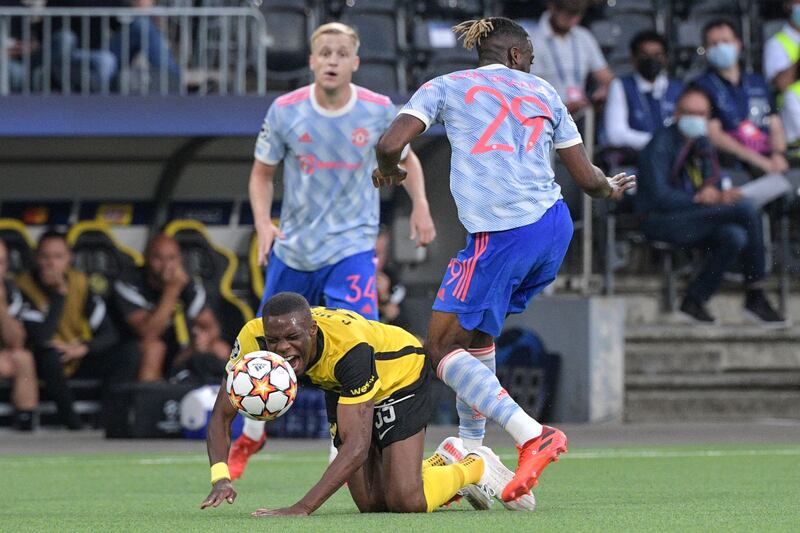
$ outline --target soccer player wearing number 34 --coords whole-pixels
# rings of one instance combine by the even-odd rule
[[[570,214],[562,199],[550,162],[552,148],[556,150],[577,184],[591,197],[617,199],[635,184],[635,177],[622,174],[609,178],[588,159],[579,132],[552,85],[530,73],[534,52],[526,31],[510,19],[497,17],[461,23],[453,29],[463,38],[465,48],[477,47],[479,67],[440,76],[424,84],[412,97],[377,144],[378,168],[372,173],[375,186],[401,183],[406,174],[398,165],[403,147],[435,122],[443,123],[452,148],[450,184],[461,222],[469,233],[466,248],[451,260],[436,297],[429,326],[426,350],[439,377],[458,394],[459,434],[468,449],[482,444],[486,416],[496,421],[514,437],[520,451],[516,474],[503,490],[502,499],[508,503],[528,494],[545,467],[567,449],[567,438],[560,430],[542,425],[527,415],[502,387],[494,373],[494,337],[500,333],[507,314],[523,312],[529,301],[555,279],[573,233]]]

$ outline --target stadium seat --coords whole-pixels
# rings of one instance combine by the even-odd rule
[[[414,27],[414,40],[413,44],[416,55],[416,77],[417,85],[439,75],[459,70],[476,67],[477,62],[477,55],[475,50],[466,50],[450,29],[458,22],[454,20],[418,20]]]
[[[120,243],[106,223],[98,221],[84,221],[77,223],[71,227],[67,235],[67,240],[73,251],[75,267],[89,275],[94,290],[99,294],[106,295],[110,281],[120,278],[123,274],[143,265],[143,258],[141,253]]]
[[[173,237],[178,243],[181,249],[185,265],[190,275],[200,277],[210,295],[210,305],[221,326],[223,338],[227,340],[234,339],[245,322],[253,318],[252,309],[232,293],[231,288],[232,279],[237,268],[238,260],[232,251],[214,244],[204,224],[194,220],[174,220],[168,224],[164,230],[165,234]]]
[[[390,60],[386,61],[378,60],[362,60],[359,69],[353,74],[353,82],[358,85],[365,87],[375,92],[387,94],[402,93],[406,93],[407,89],[405,79],[401,82],[396,63]]]
[[[418,14],[445,16],[460,18],[471,17],[479,17],[484,15],[486,11],[486,7],[483,0],[417,0],[414,4],[414,10]]]
[[[316,24],[316,16],[304,1],[280,0],[265,0],[260,4],[260,9],[265,18],[269,43],[267,49],[267,72],[268,80],[305,80],[309,74],[307,66],[309,53],[308,38]]]
[[[16,274],[29,270],[32,266],[33,260],[33,251],[35,244],[29,234],[25,225],[17,219],[3,218],[0,221],[0,238],[5,244],[8,250],[9,268],[9,272]]]
[[[619,13],[609,19],[592,22],[590,29],[609,60],[630,57],[629,43],[636,34],[642,31],[655,29],[655,21],[652,16],[638,13]]]

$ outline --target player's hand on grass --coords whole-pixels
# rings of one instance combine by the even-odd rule
[[[405,170],[398,166],[396,166],[392,172],[384,174],[379,168],[375,169],[372,174],[373,185],[377,188],[379,188],[383,186],[398,185],[404,181],[407,174]]]
[[[417,247],[426,246],[432,242],[436,236],[436,230],[427,203],[425,206],[413,207],[410,218],[410,239],[415,240]]]
[[[628,175],[623,172],[611,177],[606,178],[611,188],[611,192],[608,197],[608,199],[615,200],[620,200],[623,196],[625,192],[636,187],[636,175]]]
[[[200,508],[203,509],[210,507],[217,507],[226,500],[229,504],[233,504],[237,495],[237,493],[233,487],[231,481],[227,479],[221,479],[214,484],[210,493],[206,499],[201,504]]]
[[[257,231],[258,247],[258,262],[260,266],[267,266],[269,255],[275,239],[286,239],[285,234],[274,224],[270,222],[269,227]]]
[[[307,516],[310,514],[308,510],[298,505],[294,505],[290,507],[270,510],[265,508],[258,509],[254,512],[250,516],[257,517],[280,516]]]

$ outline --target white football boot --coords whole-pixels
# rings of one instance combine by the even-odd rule
[[[455,437],[447,437],[439,446],[436,450],[436,453],[443,457],[448,465],[459,462],[469,453],[464,446],[462,439]],[[483,491],[478,485],[471,484],[464,487],[458,493],[465,498],[474,509],[479,510],[489,510],[493,502],[493,495]]]
[[[503,504],[506,509],[514,511],[534,511],[536,503],[534,497],[531,492],[512,502],[506,502],[501,499],[501,495],[505,487],[514,477],[514,473],[508,469],[491,449],[485,446],[481,446],[467,452],[470,454],[474,454],[480,457],[484,460],[484,473],[478,485],[470,485],[470,487],[478,487],[481,493],[496,498]]]

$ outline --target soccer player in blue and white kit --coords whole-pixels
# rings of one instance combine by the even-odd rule
[[[396,109],[389,98],[352,84],[351,79],[359,64],[358,52],[359,38],[353,29],[341,23],[329,23],[319,27],[312,35],[309,63],[314,76],[314,83],[277,98],[269,108],[255,147],[255,158],[250,177],[249,192],[257,233],[260,263],[268,265],[261,305],[277,292],[299,292],[310,304],[353,310],[372,320],[378,320],[378,307],[375,283],[375,246],[379,225],[379,192],[369,186],[371,172],[375,165],[374,145],[396,115]],[[405,188],[412,201],[411,236],[420,245],[427,245],[435,238],[435,230],[427,202],[421,165],[414,153],[406,147],[402,164],[410,176]],[[264,423],[246,419],[243,435],[232,445],[228,464],[233,480],[240,476],[249,457],[261,448],[265,440]],[[283,165],[284,188],[279,229],[272,222],[273,178],[280,161]]]
[[[543,426],[526,414],[501,386],[494,373],[494,337],[500,334],[506,314],[523,312],[531,298],[554,280],[572,237],[572,222],[549,161],[554,148],[578,185],[591,197],[617,199],[635,184],[635,177],[622,174],[609,178],[589,161],[577,128],[551,84],[529,73],[533,60],[533,48],[525,30],[510,19],[496,17],[462,23],[453,29],[463,37],[465,48],[477,47],[480,67],[444,75],[425,83],[412,97],[377,145],[378,167],[372,175],[375,186],[402,182],[406,174],[398,165],[401,148],[435,122],[443,123],[452,148],[450,185],[462,223],[469,233],[466,248],[451,260],[434,302],[426,349],[440,377],[459,397],[460,436],[466,449],[482,444],[486,416],[496,421],[514,437],[520,451],[517,471],[500,496],[506,503],[528,495],[545,466],[567,450],[567,438],[559,429]]]

